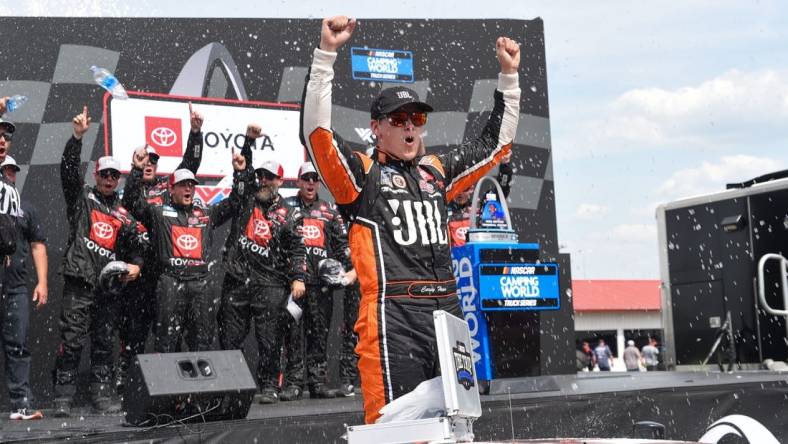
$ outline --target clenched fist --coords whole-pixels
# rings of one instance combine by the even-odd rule
[[[336,16],[324,19],[322,23],[320,49],[331,52],[335,52],[349,40],[356,26],[356,19],[345,16]]]
[[[499,37],[496,42],[496,53],[501,68],[501,72],[505,74],[511,74],[516,73],[520,63],[520,46],[513,40],[506,37]]]
[[[253,123],[252,123],[247,126],[246,133],[246,137],[253,138],[251,139],[256,139],[262,136],[263,135],[262,130],[260,125]]]

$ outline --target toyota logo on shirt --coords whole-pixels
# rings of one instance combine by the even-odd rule
[[[302,234],[305,240],[311,240],[318,239],[321,235],[320,229],[316,226],[312,225],[305,225],[302,230]]]
[[[202,259],[202,232],[201,228],[184,226],[179,226],[173,225],[171,228],[171,237],[173,249],[173,256],[177,258]]]
[[[199,241],[195,236],[188,234],[182,234],[177,238],[176,242],[179,247],[185,250],[195,250],[199,245]]]
[[[100,221],[94,223],[92,227],[93,231],[98,238],[103,239],[111,239],[114,234],[114,229],[112,225],[106,222]]]
[[[268,224],[265,220],[258,219],[254,221],[254,234],[256,237],[269,238],[271,237],[270,228]]]
[[[303,219],[303,225],[300,231],[303,238],[305,246],[310,247],[316,247],[325,248],[324,233],[324,221],[316,219]]]
[[[182,126],[181,119],[155,116],[145,116],[145,122],[146,142],[150,145],[155,148],[160,156],[166,156],[179,157],[183,155],[182,148],[180,141],[182,132]]]
[[[92,208],[90,215],[90,228],[89,239],[101,247],[111,251],[114,250],[116,240],[120,229],[122,225],[121,221],[110,215]]]

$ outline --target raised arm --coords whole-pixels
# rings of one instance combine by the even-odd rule
[[[132,163],[132,168],[126,179],[123,193],[122,204],[136,219],[140,221],[147,227],[151,227],[150,212],[151,205],[146,199],[143,193],[142,179],[144,166],[148,160],[148,154],[144,147],[140,147],[134,153]]]
[[[445,170],[447,182],[447,200],[451,201],[456,195],[475,183],[510,152],[516,131],[519,115],[520,88],[517,70],[520,62],[520,49],[517,43],[507,37],[499,37],[496,42],[496,53],[501,69],[498,78],[498,86],[494,94],[494,106],[487,123],[480,136],[443,155],[438,156]]]
[[[246,160],[242,154],[236,152],[233,156],[232,164],[234,169],[232,190],[229,196],[220,202],[210,207],[209,211],[211,226],[215,228],[223,224],[234,216],[241,208],[243,203],[252,193],[251,185],[253,177],[252,171],[247,168]]]
[[[80,158],[82,146],[82,138],[87,131],[92,120],[89,116],[87,106],[83,106],[83,112],[72,118],[73,131],[73,135],[66,144],[61,160],[61,180],[68,212],[70,217],[75,205],[84,185],[84,179],[80,172]]]
[[[507,155],[502,158],[501,161],[496,179],[499,183],[503,192],[504,198],[508,198],[511,188],[511,183],[513,175],[513,169],[511,165],[511,150]]]
[[[360,153],[356,153],[339,138],[331,129],[332,82],[334,75],[333,65],[337,56],[336,51],[347,42],[356,26],[355,20],[342,16],[323,19],[322,26],[320,47],[314,50],[312,64],[307,79],[303,100],[303,106],[301,114],[301,140],[324,183],[338,204],[349,204],[356,200],[361,191],[366,170],[371,164],[370,159]]]
[[[203,148],[203,136],[201,129],[204,119],[201,113],[193,110],[191,102],[189,104],[190,124],[191,128],[188,139],[186,148],[181,162],[176,169],[188,169],[196,175],[201,163]]]
[[[249,169],[253,168],[253,155],[252,148],[254,145],[256,140],[263,135],[262,129],[260,125],[253,123],[247,125],[244,144],[241,150],[241,155],[245,158],[246,166]]]

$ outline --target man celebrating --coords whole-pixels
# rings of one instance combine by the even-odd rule
[[[474,183],[510,151],[517,125],[520,93],[517,71],[520,55],[518,43],[504,37],[497,38],[496,51],[501,70],[493,109],[481,136],[444,155],[423,155],[422,131],[433,108],[420,100],[414,91],[403,87],[384,89],[371,105],[371,129],[377,140],[373,158],[352,150],[330,129],[333,68],[337,50],[348,41],[356,25],[355,20],[340,16],[323,20],[320,47],[315,50],[302,110],[302,139],[325,185],[334,196],[341,211],[351,219],[349,242],[362,293],[356,330],[360,337],[357,348],[366,420],[369,424],[377,419],[381,407],[412,390],[421,382],[436,376],[439,370],[432,310],[443,310],[462,318],[452,269],[447,229],[447,203],[459,192]]]
[[[246,188],[255,188],[254,193],[247,194],[233,216],[230,233],[226,242],[224,259],[226,270],[218,319],[220,344],[224,350],[240,349],[253,324],[259,352],[258,379],[261,389],[261,402],[268,405],[279,401],[279,387],[280,358],[283,339],[292,324],[292,319],[283,309],[289,293],[297,300],[304,296],[306,267],[304,256],[304,244],[298,232],[300,213],[286,203],[278,191],[283,182],[283,168],[276,161],[257,159],[254,168],[255,182],[248,174]],[[253,162],[251,146],[261,134],[261,128],[254,124],[248,126],[242,153],[247,165]]]
[[[281,395],[282,401],[300,398],[305,366],[307,383],[312,398],[334,398],[337,391],[327,388],[327,345],[333,310],[334,289],[322,284],[318,275],[319,262],[328,258],[338,260],[346,270],[351,269],[347,240],[347,232],[343,220],[339,214],[329,203],[320,199],[317,192],[320,185],[320,180],[312,162],[305,162],[299,169],[297,184],[299,190],[297,194],[285,200],[289,205],[300,210],[303,219],[302,234],[305,246],[308,272],[307,276],[304,321],[296,327],[295,340],[289,341],[288,362],[293,366],[287,370],[286,378],[290,382]],[[346,280],[355,281],[355,273],[351,272]]]
[[[94,175],[96,186],[85,185],[80,172],[80,157],[83,136],[87,131],[91,120],[85,106],[82,113],[73,118],[73,135],[67,143],[61,161],[61,174],[70,232],[63,264],[64,285],[63,290],[63,306],[60,323],[61,342],[57,355],[54,373],[56,416],[69,416],[76,387],[77,372],[84,337],[91,334],[91,393],[94,409],[102,414],[119,411],[120,405],[111,399],[113,332],[118,303],[113,296],[98,287],[98,278],[103,267],[118,258],[133,257],[132,262],[127,265],[128,272],[122,279],[130,282],[139,276],[142,258],[133,254],[138,251],[136,223],[121,205],[121,200],[115,190],[120,177],[120,163],[109,156],[98,158]]]
[[[145,258],[145,263],[140,278],[126,287],[121,303],[119,330],[120,348],[116,373],[116,389],[120,395],[124,392],[128,370],[135,355],[143,353],[148,333],[155,317],[156,299],[155,291],[159,273],[159,269],[152,254]],[[142,165],[141,198],[151,205],[169,205],[171,201],[169,191],[169,177],[157,175],[159,156],[154,148],[147,145],[143,148],[148,155],[146,163]],[[201,129],[204,119],[200,113],[193,110],[190,101],[189,108],[191,129],[184,154],[181,162],[177,169],[187,169],[196,175],[201,163],[203,143],[203,136]],[[128,208],[133,208],[125,198],[124,205]],[[148,233],[144,231],[143,236],[148,237]]]
[[[232,192],[228,198],[206,210],[194,204],[195,187],[198,182],[191,170],[178,168],[170,177],[170,205],[152,205],[142,198],[141,179],[144,167],[148,162],[149,152],[139,148],[134,155],[134,167],[127,181],[124,200],[133,205],[132,210],[148,230],[156,266],[160,269],[160,274],[156,287],[157,308],[155,330],[155,351],[164,353],[179,351],[181,340],[184,336],[189,351],[211,350],[215,336],[215,305],[213,297],[208,292],[209,255],[214,229],[228,220],[235,212],[245,192],[244,179],[246,164],[242,155],[236,154],[233,158],[234,178]]]

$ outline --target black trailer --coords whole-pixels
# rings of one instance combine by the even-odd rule
[[[683,199],[659,206],[656,212],[658,230],[665,353],[664,359],[670,368],[676,365],[697,365],[704,361],[715,342],[729,311],[738,361],[743,364],[761,364],[766,358],[784,362],[788,356],[788,340],[785,317],[768,314],[758,300],[758,262],[766,253],[785,255],[788,250],[788,178],[766,181],[756,179],[744,184],[729,185],[727,191]],[[771,261],[766,264],[764,275],[765,299],[773,308],[784,309],[780,261]]]

